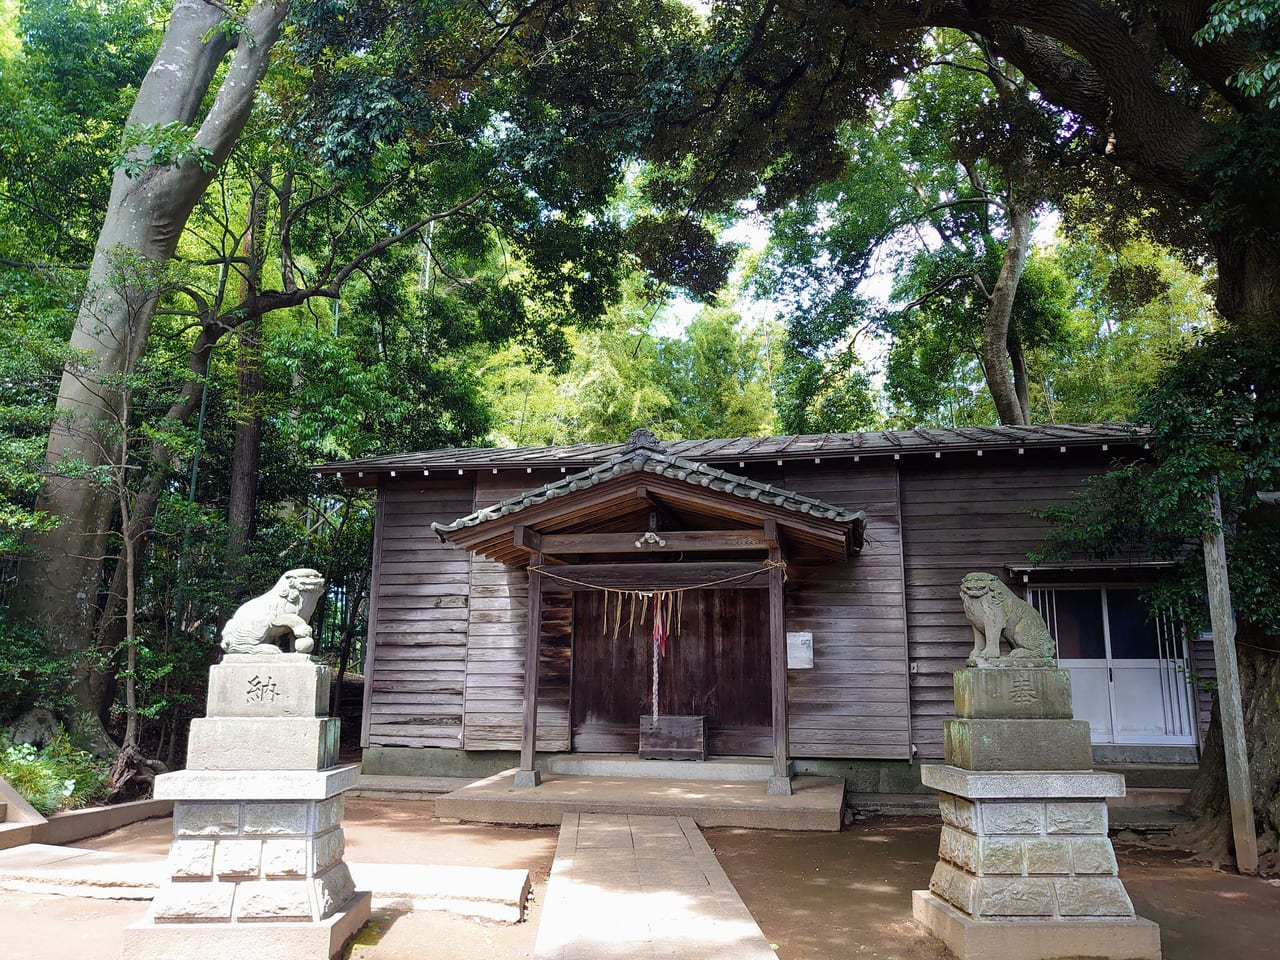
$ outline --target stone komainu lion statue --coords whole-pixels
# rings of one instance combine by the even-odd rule
[[[282,649],[274,644],[276,638],[292,634],[294,651],[308,654],[313,648],[312,631],[307,622],[313,613],[324,586],[324,579],[317,570],[303,568],[286,571],[271,590],[242,604],[223,628],[221,646],[227,653],[248,654],[278,654]]]
[[[960,591],[966,617],[973,629],[974,645],[969,661],[1026,660],[1054,660],[1056,645],[1043,618],[1030,604],[1019,598],[996,576],[981,572],[967,574],[961,581]],[[1007,657],[1001,654],[1001,637],[1007,641],[1011,649]]]

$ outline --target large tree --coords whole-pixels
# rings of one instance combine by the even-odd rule
[[[670,172],[670,186],[691,204],[720,205],[755,190],[765,208],[775,208],[817,183],[825,182],[846,163],[836,135],[842,123],[860,119],[894,80],[920,69],[929,58],[923,41],[930,28],[953,28],[974,37],[1033,84],[1039,98],[1063,111],[1064,135],[1050,160],[1073,175],[1077,195],[1088,198],[1078,211],[1103,220],[1120,208],[1143,211],[1143,226],[1184,248],[1211,251],[1219,271],[1217,310],[1232,323],[1270,322],[1280,288],[1280,144],[1276,117],[1263,90],[1237,81],[1237,74],[1256,60],[1259,33],[1274,39],[1280,26],[1268,18],[1229,32],[1204,32],[1212,5],[1206,0],[1151,3],[1140,0],[961,0],[786,3],[775,0],[736,0],[712,5],[708,43],[687,55],[692,79],[664,104],[670,125],[655,141],[655,150],[694,158]]]
[[[1063,134],[1060,113],[1045,107],[1012,68],[956,31],[940,31],[927,42],[932,62],[907,79],[868,119],[839,135],[850,162],[843,175],[772,215],[772,239],[756,281],[770,298],[783,302],[793,347],[800,356],[846,359],[866,331],[888,340],[886,386],[897,413],[937,408],[966,367],[979,370],[995,412],[1002,424],[1026,424],[1032,416],[1027,356],[1038,347],[1061,338],[1061,315],[1050,274],[1042,266],[1028,273],[1035,216],[1047,205],[1052,170],[1044,162]],[[893,274],[893,304],[886,309],[868,300],[864,284],[877,273]]]
[[[546,350],[563,349],[562,323],[600,314],[616,281],[615,252],[621,231],[603,211],[636,123],[627,111],[603,119],[582,101],[603,93],[624,102],[635,64],[613,76],[589,66],[604,54],[643,48],[654,6],[535,0],[516,5],[469,0],[440,4],[366,4],[341,16],[325,1],[295,4],[288,43],[277,44],[290,4],[257,2],[235,8],[200,0],[176,0],[154,61],[137,91],[74,332],[45,456],[48,478],[39,505],[62,525],[38,538],[25,576],[28,612],[76,665],[76,698],[89,714],[102,706],[89,651],[122,590],[119,573],[106,585],[115,501],[98,481],[110,460],[109,425],[119,422],[119,389],[146,349],[157,308],[169,311],[182,296],[191,319],[190,374],[164,419],[181,423],[196,410],[213,348],[227,332],[314,297],[336,299],[355,277],[374,278],[391,247],[420,237],[444,217],[465,213],[472,246],[501,242],[510,253],[504,275],[475,313],[491,340],[521,332]],[[179,278],[168,268],[195,208],[236,149],[273,60],[283,60],[270,83],[270,108],[259,112],[257,138],[280,148],[247,153],[242,199],[205,205],[207,249]],[[155,450],[155,472],[135,523],[152,511],[165,485],[165,451]],[[207,284],[188,280],[200,266],[214,271]],[[565,82],[574,69],[593,82]],[[269,222],[274,240],[262,242],[262,225]],[[652,28],[659,32],[673,22],[658,16]]]
[[[75,663],[74,692],[84,710],[96,713],[99,697],[87,651],[112,524],[113,497],[95,481],[91,470],[107,462],[109,424],[119,421],[121,399],[112,384],[133,371],[147,341],[158,294],[137,263],[162,264],[171,258],[191,212],[218,168],[230,154],[250,114],[256,92],[288,8],[287,2],[256,2],[242,19],[229,20],[226,7],[196,0],[175,0],[162,42],[142,82],[127,121],[121,166],[116,172],[90,266],[87,286],[70,341],[73,357],[63,376],[46,453],[48,481],[40,499],[42,509],[63,519],[60,527],[35,538],[37,556],[27,564],[27,609],[40,626],[48,629],[56,649]],[[232,50],[231,62],[222,70],[223,61]]]

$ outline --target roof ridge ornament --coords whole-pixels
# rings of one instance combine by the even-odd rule
[[[660,453],[666,451],[663,444],[649,429],[641,428],[633,431],[620,450],[620,454],[624,455],[640,451],[650,451]]]

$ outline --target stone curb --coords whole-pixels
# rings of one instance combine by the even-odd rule
[[[420,910],[437,910],[458,915],[511,923],[522,921],[531,886],[528,870],[518,869],[348,862],[357,889],[372,891],[376,905],[384,907],[407,903]],[[132,855],[31,843],[0,855],[0,889],[29,893],[102,899],[153,900],[168,872],[165,855]]]

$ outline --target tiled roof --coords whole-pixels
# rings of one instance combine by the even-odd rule
[[[620,452],[595,466],[478,510],[449,524],[433,523],[431,528],[444,540],[446,534],[506,516],[553,499],[575,493],[629,473],[651,473],[798,513],[838,523],[860,523],[866,518],[862,512],[832,505],[804,495],[723,471],[708,465],[662,452],[660,444],[638,437],[644,431],[637,431]]]
[[[802,458],[868,456],[949,451],[986,450],[1064,446],[1095,446],[1106,443],[1134,443],[1144,438],[1146,430],[1127,423],[944,428],[918,428],[913,430],[746,438],[673,441],[664,445],[665,455],[703,463],[740,461],[793,460]],[[553,447],[487,448],[450,448],[329,463],[316,468],[321,473],[345,474],[399,470],[519,468],[588,468],[623,454],[626,443],[611,444],[580,444]]]

